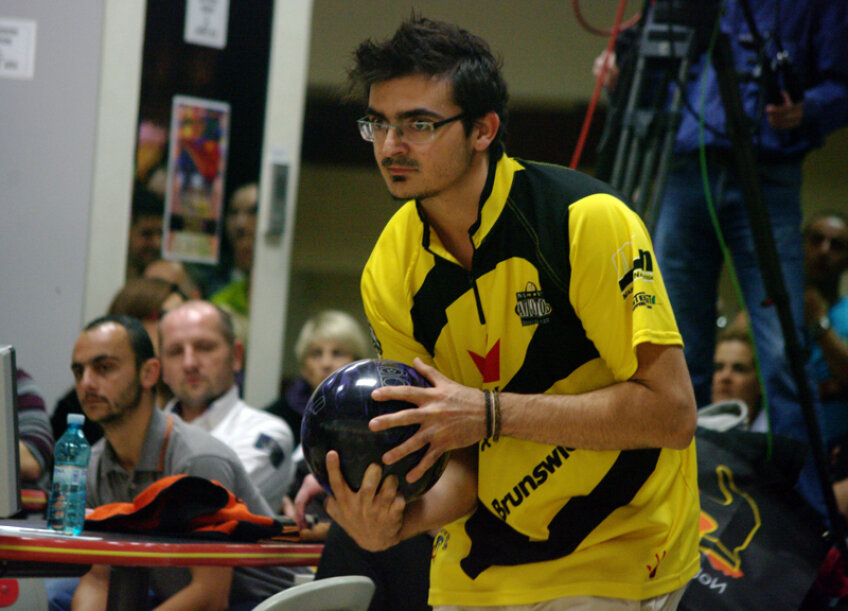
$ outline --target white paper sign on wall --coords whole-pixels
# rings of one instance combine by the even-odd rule
[[[33,20],[17,19],[0,17],[0,77],[4,78],[25,79],[34,79],[37,23]]]
[[[221,49],[226,46],[229,11],[229,0],[188,0],[186,7],[184,38],[186,42]]]

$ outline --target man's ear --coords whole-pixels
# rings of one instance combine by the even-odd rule
[[[159,379],[161,367],[160,361],[156,358],[151,358],[142,363],[139,373],[139,377],[142,387],[149,390],[155,386]]]
[[[234,372],[238,372],[242,370],[244,364],[245,348],[244,343],[240,340],[236,339],[233,344],[232,349]]]
[[[500,117],[493,111],[491,111],[475,121],[472,132],[474,148],[478,151],[485,151],[491,144],[497,136],[500,124]]]

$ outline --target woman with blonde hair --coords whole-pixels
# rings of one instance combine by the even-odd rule
[[[300,442],[300,432],[302,415],[307,402],[315,387],[332,372],[340,367],[372,355],[366,335],[361,324],[349,314],[338,310],[323,310],[308,319],[301,329],[294,347],[300,374],[296,379],[282,381],[279,399],[265,409],[284,419],[294,432],[296,444]]]

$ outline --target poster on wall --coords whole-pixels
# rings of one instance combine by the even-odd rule
[[[229,0],[188,0],[186,4],[184,34],[184,42],[221,49],[225,48],[227,39],[229,10]]]
[[[169,153],[164,226],[163,258],[199,263],[216,264],[219,260],[223,217],[223,203],[227,153],[229,142],[230,107],[227,103],[185,96],[175,96],[173,100],[171,126],[169,138]]]

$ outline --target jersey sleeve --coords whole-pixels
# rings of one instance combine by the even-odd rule
[[[381,358],[389,359],[409,364],[417,357],[432,365],[432,359],[418,342],[400,326],[395,323],[375,306],[370,307],[366,306],[366,315],[368,319],[373,342],[377,351]]]
[[[403,270],[399,268],[398,256],[392,253],[400,252],[401,248],[397,245],[398,237],[385,230],[366,265],[361,278],[361,294],[375,349],[381,358],[389,359],[411,364],[414,358],[418,357],[428,364],[432,364],[433,360],[424,347],[415,339],[410,308],[412,300]]]
[[[647,230],[639,217],[622,202],[611,195],[597,194],[579,200],[570,206],[568,224],[571,273],[570,288],[571,302],[589,338],[596,346],[602,358],[618,380],[625,380],[632,376],[637,367],[635,348],[639,343],[648,342],[660,345],[683,345],[673,314]]]

